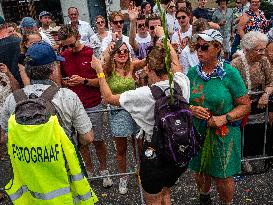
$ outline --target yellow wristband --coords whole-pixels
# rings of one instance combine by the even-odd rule
[[[97,76],[99,78],[105,78],[105,74],[103,73],[98,73]]]

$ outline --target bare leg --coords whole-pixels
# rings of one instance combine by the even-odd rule
[[[171,199],[170,194],[171,196],[171,192],[170,188],[164,187],[162,191],[162,205],[171,205]]]
[[[100,171],[106,170],[107,168],[107,151],[106,146],[104,141],[94,141],[93,143],[95,147],[97,158],[98,156],[98,160],[100,165]]]
[[[205,174],[200,173],[199,175],[199,173],[195,173],[195,178],[198,190],[201,192],[199,193],[208,193],[210,191],[211,185],[211,181],[212,181],[211,177]]]
[[[232,203],[234,192],[234,186],[235,188],[233,177],[227,177],[229,178],[221,179],[215,179],[217,190],[219,194],[220,198],[223,204],[224,203]]]
[[[89,146],[90,145],[81,145],[79,149],[85,163],[87,171],[91,172],[92,174],[94,170],[93,171],[93,166],[90,155]]]
[[[114,139],[116,144],[117,154],[116,156],[118,164],[118,169],[120,173],[125,173],[126,171],[126,159],[127,143],[127,138],[125,137],[115,137],[115,139]]]
[[[162,192],[161,192],[157,194],[150,194],[146,192],[143,190],[145,200],[147,205],[162,205]]]

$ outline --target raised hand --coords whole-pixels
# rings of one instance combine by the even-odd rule
[[[128,12],[130,21],[136,21],[138,17],[139,13],[138,8],[132,4],[131,3],[128,9]]]

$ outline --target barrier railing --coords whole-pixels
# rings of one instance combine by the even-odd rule
[[[269,116],[269,104],[268,102],[264,111],[264,112],[259,113],[261,116],[263,113],[264,128],[263,139],[263,143],[262,154],[260,155],[252,156],[250,157],[244,156],[245,138],[245,128],[246,127],[242,128],[242,136],[241,140],[242,140],[241,148],[242,160],[240,161],[245,162],[257,161],[273,159],[273,156],[268,155],[268,154],[266,151],[268,140],[268,136],[267,137],[268,132]],[[259,95],[264,93],[264,91],[260,91],[256,92],[251,92],[247,93],[251,96],[252,95]],[[251,124],[247,121],[246,125],[250,125]],[[254,125],[256,123],[250,123]],[[258,136],[261,133],[257,133]],[[273,137],[271,136],[269,136],[269,137]],[[258,171],[257,173],[259,173]]]
[[[136,153],[136,157],[132,157],[135,159],[133,160],[136,166],[134,167],[137,168],[133,171],[125,173],[118,173],[101,176],[99,175],[88,178],[88,180],[103,179],[101,178],[110,177],[115,177],[132,175],[136,175],[138,178],[137,180],[139,180],[138,169],[139,171],[140,165],[140,160],[138,156],[140,156],[138,152],[138,144],[136,141],[134,144],[134,148]],[[113,109],[109,107],[108,105],[106,109],[102,109],[93,111],[89,111],[89,113],[92,113],[107,112],[123,110],[125,109],[121,108],[117,108]],[[145,203],[142,189],[140,181],[137,181],[137,182],[139,189],[141,204],[141,205],[145,205]]]

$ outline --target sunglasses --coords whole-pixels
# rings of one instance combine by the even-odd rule
[[[237,2],[236,0],[236,4],[241,4],[243,2],[239,1]]]
[[[153,30],[157,27],[155,26],[150,26],[149,29],[151,30]],[[161,25],[156,25],[159,26]]]
[[[208,51],[210,45],[209,44],[205,44],[201,45],[198,43],[195,45],[195,49],[198,50],[200,47],[201,51]]]
[[[124,50],[117,50],[117,54],[121,55],[122,54],[128,54],[130,52],[126,49],[122,49]]]
[[[70,48],[75,48],[76,46],[76,42],[71,44],[65,45],[62,46],[62,47],[64,50]]]
[[[138,28],[146,27],[145,26],[145,24],[138,24]]]
[[[124,24],[124,20],[120,20],[118,21],[113,21],[113,24],[117,25],[120,24]]]
[[[180,16],[175,18],[177,18],[177,20],[183,19],[183,20],[187,18],[187,16]]]
[[[98,21],[100,22],[96,22],[96,24],[104,24],[104,21]]]

